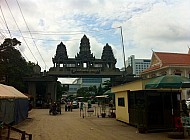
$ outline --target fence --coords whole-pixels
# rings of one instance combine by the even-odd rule
[[[13,131],[21,135],[21,137],[17,140],[21,139],[19,140],[28,140],[26,139],[31,140],[32,140],[32,134],[29,134],[24,131],[18,129],[11,126],[7,124],[3,123],[2,125],[1,123],[0,132],[0,140],[3,140],[3,138],[7,140],[11,140],[11,131]],[[5,132],[6,131],[8,132]]]
[[[102,118],[106,117],[110,117],[114,118],[115,116],[115,108],[113,107],[109,107],[108,105],[104,105],[96,106],[98,105],[93,105],[91,106],[93,107],[89,108],[85,106],[84,105],[83,109],[80,109],[80,117],[90,117],[94,116],[99,117],[104,117]]]
[[[189,136],[190,134],[190,117],[186,117],[184,116],[180,118],[182,119],[181,120],[184,130],[185,134],[187,132]]]

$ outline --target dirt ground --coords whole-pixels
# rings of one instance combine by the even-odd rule
[[[49,110],[47,109],[34,109],[29,113],[29,117],[23,122],[15,126],[15,127],[25,131],[32,134],[33,140],[165,140],[169,139],[166,132],[162,133],[152,133],[140,134],[135,127],[130,126],[125,123],[118,121],[114,118],[103,118],[95,116],[87,117],[80,117],[79,109],[74,109],[73,112],[65,112],[63,108],[62,109],[62,113],[60,116],[60,114],[53,116],[54,115],[49,115]],[[18,134],[11,133],[11,136],[15,136]]]

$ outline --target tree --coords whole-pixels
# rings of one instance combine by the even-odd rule
[[[26,61],[19,51],[17,49],[13,48],[18,45],[22,45],[20,44],[22,43],[15,38],[12,39],[8,38],[4,40],[3,44],[0,45],[0,81],[7,85],[13,86],[14,87],[23,92],[26,92],[26,87],[24,83],[22,78],[29,75],[33,72],[33,69],[34,63],[29,62],[28,64]]]
[[[107,92],[105,91],[110,90],[112,85],[110,80],[106,80],[105,82],[104,80],[103,87],[103,92]]]
[[[103,89],[101,85],[101,83],[99,87],[98,87],[96,96],[102,95],[103,93]]]
[[[94,86],[91,86],[88,88],[91,95],[92,96],[96,95],[97,93],[97,88],[94,84]]]
[[[68,90],[68,85],[64,85],[60,83],[62,82],[58,81],[57,82],[57,94],[56,95],[57,99],[61,99],[62,95],[67,92],[68,92],[69,88]]]
[[[89,97],[90,95],[88,87],[83,87],[77,90],[77,96],[80,97]]]

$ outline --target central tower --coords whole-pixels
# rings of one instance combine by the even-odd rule
[[[89,67],[93,64],[89,63],[94,60],[95,60],[95,58],[91,52],[90,48],[90,44],[89,39],[85,36],[87,35],[84,35],[81,40],[80,45],[80,49],[79,54],[78,52],[76,57],[75,55],[75,59],[78,60],[80,60],[81,64],[78,65],[82,66],[86,65],[84,66]]]

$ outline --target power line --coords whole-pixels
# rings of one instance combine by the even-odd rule
[[[6,38],[6,36],[2,33],[4,32],[0,32],[3,37]],[[1,22],[0,22],[2,27],[5,25]],[[1,18],[2,20],[2,17]]]
[[[8,27],[8,25],[4,16],[3,11],[1,7],[1,4],[0,6],[1,12],[3,16],[3,19],[5,23],[7,29],[9,33],[11,40],[12,38],[12,36],[10,31]],[[21,53],[22,53],[19,48],[18,48]],[[13,43],[12,46],[13,48]],[[11,42],[12,44],[12,41]]]
[[[3,18],[4,21],[3,21],[5,24],[7,29],[11,39],[12,37],[10,31],[7,24],[2,10],[1,5],[0,6],[0,7]]]
[[[16,0],[17,3],[22,16],[26,25],[32,39],[35,46],[37,50],[40,55],[40,56],[43,61],[45,65],[45,71],[47,66],[46,64],[37,46],[34,40],[29,28],[27,24],[22,11],[19,3],[18,0]]]
[[[51,31],[43,32],[45,31],[21,31],[24,33],[28,33],[29,32],[33,34],[48,35],[74,35],[83,34],[89,32],[102,32],[112,30],[120,28],[118,27],[116,27],[114,28],[101,29],[93,30],[92,29],[87,31],[81,30],[83,31],[77,30],[79,31],[61,31],[65,33],[61,33],[59,30],[59,32]],[[16,32],[18,31],[16,30],[10,30]],[[2,29],[0,28],[0,30],[4,30]]]
[[[0,22],[3,28],[4,24],[4,21],[2,17],[3,16],[0,16],[1,20]],[[8,30],[4,30],[6,31],[6,35],[8,33],[9,35]],[[5,27],[6,29],[6,24]],[[9,28],[9,30],[10,30],[10,29]]]
[[[7,38],[6,37],[1,31],[0,33],[3,39]]]
[[[7,0],[5,0],[5,1],[10,12],[13,19],[16,24],[19,31],[24,41],[30,52],[36,61],[37,63],[37,60],[32,52],[25,39],[23,36],[21,31],[13,15],[8,3]],[[23,53],[24,54],[24,58],[25,56],[28,61],[29,61],[29,60],[25,54]]]
[[[66,40],[58,39],[60,40],[56,39],[46,39],[38,38],[24,37],[25,38],[38,40],[49,41],[68,41],[81,40],[79,39],[70,39]]]

